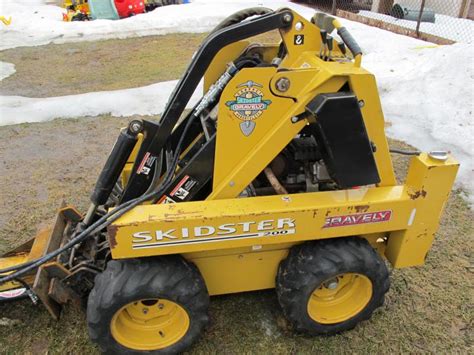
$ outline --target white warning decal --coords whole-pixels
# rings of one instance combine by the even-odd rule
[[[169,196],[174,197],[180,200],[185,200],[186,198],[189,194],[192,188],[196,186],[197,182],[197,181],[193,179],[188,175],[186,175],[176,186],[171,192]]]

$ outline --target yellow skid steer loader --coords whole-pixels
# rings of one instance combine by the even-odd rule
[[[170,98],[159,122],[134,120],[122,130],[97,181],[86,215],[63,205],[52,228],[0,258],[0,300],[12,300],[29,296],[35,303],[39,298],[53,316],[59,317],[62,303],[87,301],[87,320],[91,339],[106,353],[175,353],[183,351],[196,341],[208,322],[209,296],[275,288],[282,311],[297,331],[313,335],[332,334],[353,328],[382,305],[390,282],[385,259],[395,268],[423,265],[458,169],[458,163],[442,150],[428,153],[397,151],[413,156],[404,185],[397,185],[384,129],[384,119],[374,76],[361,67],[362,50],[339,20],[318,13],[310,22],[290,9],[250,8],[227,18],[204,40]],[[260,45],[247,39],[272,30],[278,30],[282,41],[274,45]],[[205,93],[191,111],[185,112],[185,106],[202,79]]]

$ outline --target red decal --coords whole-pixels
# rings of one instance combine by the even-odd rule
[[[391,209],[386,211],[369,212],[365,213],[337,216],[331,217],[327,217],[323,228],[339,227],[346,226],[371,223],[385,222],[390,220],[392,215]]]
[[[157,203],[158,204],[165,204],[176,203],[175,201],[168,196],[167,195],[163,195]]]
[[[148,159],[151,154],[148,152],[147,152],[144,157],[137,170],[137,174],[140,174]]]
[[[187,174],[176,186],[172,191],[171,190],[170,196],[174,196],[174,195],[178,190],[189,178],[189,177]]]

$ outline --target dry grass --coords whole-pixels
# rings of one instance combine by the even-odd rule
[[[53,45],[19,48],[0,52],[0,61],[15,63],[17,71],[15,75],[0,82],[0,94],[17,95],[31,97],[61,96],[95,91],[123,89],[147,85],[162,81],[171,80],[179,78],[188,64],[189,59],[204,37],[204,34],[172,34],[164,36],[145,37],[137,39],[111,40],[95,42],[84,42],[59,45]]]
[[[457,353],[472,353],[472,332],[473,312],[472,287],[473,213],[462,199],[459,191],[455,191],[450,198],[431,252],[424,267],[396,270],[391,273],[392,285],[385,304],[370,321],[362,323],[354,330],[337,336],[309,338],[294,333],[284,320],[273,290],[215,297],[211,301],[211,325],[190,353],[353,353],[404,353],[408,352]],[[88,203],[88,196],[100,169],[121,127],[130,119],[106,117],[57,120],[45,123],[0,127],[0,253],[33,235],[39,225],[48,223],[63,198],[84,210]],[[67,306],[59,323],[52,320],[42,306],[33,306],[28,300],[17,303],[0,305],[0,317],[18,321],[17,325],[0,325],[0,352],[10,354],[34,353],[38,354],[97,353],[97,349],[89,342],[84,313],[79,309]],[[38,89],[43,95],[77,89],[68,89],[68,78],[59,83],[45,81],[43,87]],[[85,52],[102,45],[128,52],[123,40],[80,44]],[[12,78],[12,86],[24,94],[26,77],[21,74],[21,60],[13,61],[20,71]],[[398,177],[402,179],[406,171],[409,158],[393,156]],[[135,82],[136,86],[160,80],[167,77],[156,74],[155,79],[149,82],[146,76]],[[82,91],[91,91],[88,81],[80,80],[75,82]],[[116,80],[124,86],[130,76],[120,74]],[[111,88],[105,79],[101,84],[94,84],[97,89]],[[391,141],[391,146],[408,147],[401,142]],[[167,51],[166,40],[160,47],[162,51]],[[101,71],[93,70],[95,77],[102,76]],[[5,53],[0,53],[1,60],[8,60]],[[148,66],[153,61],[146,55]],[[17,55],[12,51],[8,55],[12,58]],[[142,68],[146,72],[152,72],[150,68]],[[160,41],[164,38],[146,39]],[[35,89],[39,82],[33,80]],[[104,69],[108,74],[113,69]],[[170,65],[162,62],[161,67]]]
[[[200,45],[206,34],[170,34],[170,35],[118,40],[110,40],[94,42],[83,42],[57,45],[53,44],[44,46],[17,48],[0,52],[0,61],[15,63],[16,74],[0,82],[0,95],[16,95],[30,97],[45,97],[69,95],[95,91],[116,90],[149,85],[157,82],[178,79],[183,73],[187,66],[192,55]],[[276,32],[257,37],[262,41],[273,41],[276,37]]]

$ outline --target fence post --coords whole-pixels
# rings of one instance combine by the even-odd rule
[[[332,15],[336,15],[337,9],[337,0],[333,0],[332,3],[332,7],[331,11]]]
[[[425,2],[425,0],[422,0],[419,14],[417,22],[416,31],[417,38],[418,37],[420,37],[420,33],[419,30],[421,22],[422,15],[424,10]]]

